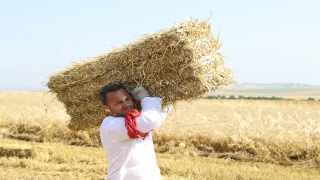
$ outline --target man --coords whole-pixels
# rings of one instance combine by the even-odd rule
[[[132,95],[135,100],[142,103],[141,104],[142,109],[139,115],[132,113],[134,107],[132,98],[123,85],[115,83],[106,86],[102,88],[99,94],[99,98],[102,103],[104,108],[108,115],[103,121],[100,128],[100,134],[102,145],[106,153],[109,165],[108,170],[107,180],[156,180],[161,179],[160,171],[156,163],[156,159],[151,131],[162,124],[168,111],[163,111],[161,104],[161,98],[151,97],[147,91],[142,87],[139,87],[132,91]],[[134,116],[129,116],[130,114]]]

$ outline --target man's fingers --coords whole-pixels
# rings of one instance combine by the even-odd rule
[[[138,87],[132,91],[131,90],[131,94],[132,94],[134,99],[138,101],[140,101],[145,97],[150,96],[149,92],[144,88],[141,86]]]

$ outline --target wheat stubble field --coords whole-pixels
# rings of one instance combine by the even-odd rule
[[[158,163],[164,179],[283,179],[320,179],[320,102],[296,101],[227,100],[218,100],[201,99],[191,102],[182,102],[176,105],[162,126],[154,131],[154,140]],[[66,126],[68,117],[62,105],[50,93],[36,92],[0,92],[0,179],[104,179],[108,163],[99,142],[96,129],[84,132],[72,132]]]

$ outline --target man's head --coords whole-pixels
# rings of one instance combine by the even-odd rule
[[[107,113],[113,116],[120,117],[125,117],[127,111],[133,109],[133,102],[131,97],[122,83],[114,83],[113,84],[109,84],[101,88],[100,92],[99,93],[99,98],[103,106]]]

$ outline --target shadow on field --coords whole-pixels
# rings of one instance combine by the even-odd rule
[[[10,157],[27,158],[31,158],[34,152],[33,153],[32,149],[27,149],[21,148],[23,149],[14,149],[10,148],[0,147],[0,157],[5,157],[9,158]]]

